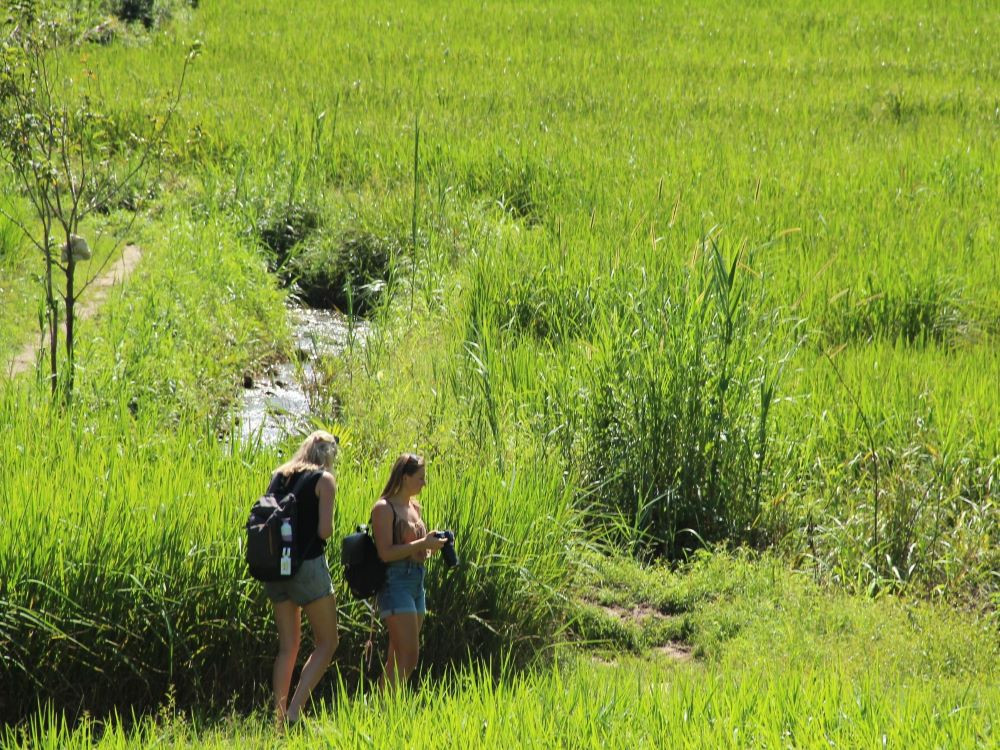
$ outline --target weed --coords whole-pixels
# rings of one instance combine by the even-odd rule
[[[912,345],[923,346],[931,342],[953,344],[974,335],[976,328],[969,314],[969,306],[960,287],[952,279],[937,277],[915,278],[909,274],[904,274],[892,283],[881,287],[870,275],[865,286],[859,292],[840,295],[827,309],[824,326],[833,342],[883,340],[890,341],[901,340]]]

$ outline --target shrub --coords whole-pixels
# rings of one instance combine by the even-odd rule
[[[379,301],[390,280],[390,267],[400,251],[400,243],[393,237],[379,235],[352,227],[337,233],[318,233],[292,261],[288,272],[297,282],[301,296],[310,306],[321,308],[334,308],[361,315],[367,314]]]
[[[961,288],[951,279],[934,276],[920,279],[905,274],[893,282],[881,283],[871,277],[856,291],[849,291],[829,304],[824,316],[826,333],[837,342],[882,340],[889,341],[901,340],[911,345],[924,345],[930,342],[941,343],[954,343],[961,337],[970,335],[974,329]]]
[[[319,211],[315,205],[301,200],[291,199],[283,203],[267,205],[262,209],[254,227],[254,234],[270,253],[269,266],[272,272],[284,268],[294,248],[320,227]]]
[[[110,4],[110,12],[122,22],[131,23],[140,22],[146,30],[158,26],[172,18],[178,7],[186,6],[192,8],[198,8],[199,0],[112,0]]]
[[[615,515],[646,548],[675,558],[703,541],[752,542],[766,480],[769,414],[781,365],[768,362],[774,318],[757,317],[762,291],[741,269],[738,255],[727,267],[718,248],[705,252],[700,268],[673,289],[645,288],[626,298],[596,356],[585,420],[585,465],[598,507]]]
[[[114,15],[126,23],[137,22],[142,23],[144,27],[151,28],[154,20],[154,10],[155,0],[115,0],[112,4],[112,11]]]

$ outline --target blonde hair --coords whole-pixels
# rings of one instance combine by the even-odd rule
[[[326,431],[318,430],[306,437],[290,460],[281,465],[275,470],[275,474],[281,474],[287,477],[293,474],[304,471],[326,471],[330,469],[337,455],[339,439]]]
[[[404,453],[397,458],[393,465],[387,482],[378,499],[386,499],[398,492],[402,485],[403,477],[414,474],[425,462],[423,457],[412,453]]]

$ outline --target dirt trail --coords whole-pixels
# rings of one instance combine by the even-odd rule
[[[618,605],[598,605],[609,617],[622,621],[629,621],[640,625],[644,622],[665,622],[671,619],[670,615],[665,615],[653,607],[646,604],[638,603],[629,608]],[[653,652],[677,662],[688,662],[693,660],[693,650],[690,645],[679,640],[667,640],[651,647]]]
[[[76,306],[77,320],[90,318],[99,310],[112,286],[124,282],[139,264],[143,252],[138,245],[125,245],[121,257],[92,283]],[[33,368],[40,348],[47,345],[47,335],[41,347],[38,339],[26,345],[11,361],[8,370],[8,377],[14,377]]]

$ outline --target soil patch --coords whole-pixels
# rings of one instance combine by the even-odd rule
[[[676,641],[672,641],[653,648],[653,651],[673,661],[682,662],[688,662],[693,660],[693,653],[692,649],[689,645]]]
[[[630,621],[638,624],[649,623],[662,623],[671,620],[671,616],[665,614],[655,608],[643,603],[638,603],[629,608],[618,605],[598,605],[607,615],[621,621]],[[691,646],[679,640],[667,640],[651,647],[653,652],[674,661],[681,662],[687,662],[693,660],[693,650]]]

